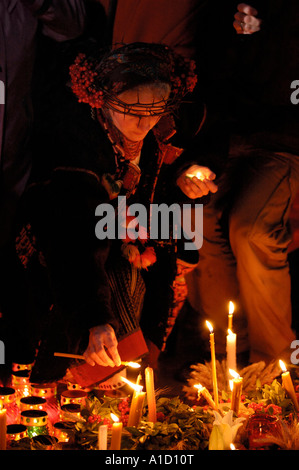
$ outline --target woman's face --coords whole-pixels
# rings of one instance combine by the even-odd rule
[[[128,105],[134,105],[134,115],[125,113],[125,109],[118,105],[116,106],[117,110],[109,110],[110,115],[115,126],[131,141],[140,141],[144,139],[147,134],[156,124],[159,120],[161,116],[155,116],[151,115],[151,105],[159,103],[160,106],[162,100],[163,101],[167,102],[170,92],[165,86],[165,89],[154,87],[150,87],[144,86],[143,88],[128,90],[118,95],[120,100]],[[148,104],[148,107],[138,107],[138,104]]]

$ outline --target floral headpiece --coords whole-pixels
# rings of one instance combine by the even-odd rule
[[[108,52],[100,57],[93,56],[89,57],[82,53],[78,55],[74,63],[70,68],[71,86],[79,101],[88,104],[93,108],[109,107],[113,109],[118,105],[124,105],[117,96],[123,92],[141,85],[156,83],[168,83],[171,88],[169,99],[154,107],[152,113],[156,115],[166,114],[174,110],[182,99],[188,92],[192,92],[197,82],[196,67],[195,62],[184,58],[173,51],[167,46],[159,44],[141,43],[133,43]],[[127,113],[134,114],[134,109],[128,109]],[[153,106],[149,103],[146,108]],[[138,109],[142,105],[138,102]]]

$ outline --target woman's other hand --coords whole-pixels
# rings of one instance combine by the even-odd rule
[[[215,173],[213,172],[207,167],[195,165],[193,165],[186,170],[179,176],[177,180],[177,184],[185,195],[191,199],[195,199],[209,194],[210,193],[216,193],[218,189],[217,185],[213,181],[216,177]]]
[[[233,23],[233,25],[238,34],[251,34],[260,30],[262,21],[262,20],[256,17],[258,13],[256,9],[249,5],[244,3],[240,3],[237,7],[238,12],[234,16],[235,20]]]

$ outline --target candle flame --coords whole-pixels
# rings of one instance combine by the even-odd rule
[[[229,369],[229,371],[230,375],[234,378],[239,378],[240,376],[237,372],[232,369]]]
[[[229,380],[229,386],[231,391],[233,391],[233,380]]]
[[[236,449],[233,443],[230,444],[230,449],[232,450],[236,450]]]
[[[206,321],[206,325],[212,334],[213,331],[213,327],[212,324],[208,321]]]
[[[231,301],[229,301],[229,314],[233,314],[234,312],[235,306],[234,308],[234,303]]]
[[[230,336],[235,334],[231,331],[233,330],[228,329],[228,335]]]
[[[126,362],[125,365],[129,367],[134,368],[136,369],[141,367],[141,365],[137,363],[133,362]]]
[[[122,377],[120,378],[135,390],[135,391],[140,392],[143,390],[143,386],[136,384],[135,384],[124,377]]]
[[[283,372],[286,372],[287,370],[287,369],[283,361],[281,360],[279,360],[279,364]]]
[[[197,384],[193,386],[199,390],[203,389],[204,388],[201,384]]]
[[[118,422],[119,420],[119,418],[113,413],[110,414],[112,420],[115,422]]]
[[[200,180],[203,181],[204,181],[205,177],[202,172],[198,172],[195,174],[188,173],[187,176],[191,178],[195,177]]]

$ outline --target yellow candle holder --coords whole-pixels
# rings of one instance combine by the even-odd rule
[[[21,424],[9,424],[11,425],[7,425],[7,431],[6,433],[7,443],[9,443],[13,441],[18,441],[23,438],[28,437],[27,431],[27,427],[25,425]]]
[[[47,400],[43,397],[29,396],[28,397],[24,397],[20,399],[20,411],[33,410],[41,410],[46,411],[47,404]]]
[[[23,370],[27,370],[31,371],[33,366],[33,363],[12,363],[12,370],[13,372]]]
[[[21,412],[20,420],[20,424],[26,425],[28,436],[31,438],[35,436],[44,434],[48,434],[48,417],[47,412],[40,410],[28,410]]]
[[[53,425],[53,429],[54,435],[59,441],[60,442],[69,442],[70,438],[70,433],[71,431],[68,423],[64,421],[59,421]]]
[[[78,404],[82,406],[84,406],[86,402],[87,398],[87,393],[81,390],[65,390],[65,391],[61,393],[60,402],[63,407],[63,405],[72,404]]]
[[[32,396],[34,396],[43,397],[47,399],[52,398],[56,396],[57,390],[56,383],[44,384],[38,384],[34,383],[36,384],[31,384],[31,392]]]
[[[14,388],[8,387],[0,387],[0,408],[4,407],[4,408],[8,405],[14,403],[16,399],[16,392]]]
[[[76,420],[76,418],[81,418],[81,407],[79,404],[75,404],[71,403],[71,404],[62,405],[61,408],[60,419],[63,421],[71,421],[72,419]]]

